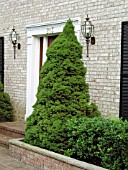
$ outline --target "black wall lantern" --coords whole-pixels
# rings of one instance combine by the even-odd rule
[[[84,38],[86,38],[87,50],[87,58],[89,55],[88,53],[89,49],[89,45],[90,39],[91,37],[91,44],[94,45],[95,44],[94,29],[94,24],[93,26],[90,20],[89,22],[88,14],[86,20],[82,26],[81,24],[81,31]]]
[[[18,44],[18,49],[20,49],[20,43],[18,43],[19,37],[19,34],[17,34],[14,28],[14,26],[10,34],[9,35],[10,42],[13,44],[14,52],[14,60],[16,57],[16,45]]]

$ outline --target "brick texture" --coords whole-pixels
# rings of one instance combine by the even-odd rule
[[[91,101],[95,101],[98,105],[101,112],[105,115],[109,114],[112,115],[119,115],[120,86],[120,73],[121,51],[121,21],[128,21],[128,1],[118,0],[111,0],[107,1],[103,0],[87,0],[89,1],[81,0],[32,0],[28,1],[24,0],[16,1],[18,0],[0,0],[0,36],[4,36],[5,46],[4,44],[5,68],[4,72],[5,74],[5,91],[9,93],[13,104],[16,115],[16,119],[24,119],[26,100],[26,85],[27,63],[27,56],[26,25],[39,23],[49,21],[54,21],[69,18],[76,17],[80,17],[82,22],[83,22],[86,17],[87,12],[91,20],[95,27],[96,45],[89,47],[89,58],[86,57],[86,43],[85,39],[84,39],[81,34],[80,41],[83,46],[83,59],[84,63],[87,68],[87,74],[86,79],[90,86]],[[12,45],[9,41],[9,33],[14,25],[16,30],[20,37],[21,49],[16,52],[17,55],[15,61],[13,58],[13,49]]]
[[[82,169],[71,165],[67,163],[65,163],[49,157],[48,156],[44,156],[37,153],[35,153],[31,151],[27,150],[23,148],[18,147],[14,145],[10,144],[9,148],[9,152],[10,156],[27,164],[40,169],[41,170],[82,170]]]

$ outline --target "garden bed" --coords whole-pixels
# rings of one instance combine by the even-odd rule
[[[85,162],[79,161],[75,159],[53,152],[30,145],[25,143],[20,140],[22,139],[11,139],[9,142],[9,152],[10,156],[14,158],[32,166],[38,168],[42,170],[105,170],[105,168],[104,168],[90,164]]]

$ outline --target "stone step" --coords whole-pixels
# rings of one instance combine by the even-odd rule
[[[0,146],[7,148],[9,148],[9,140],[14,138],[9,136],[8,136],[1,134],[0,135]]]
[[[6,122],[4,123],[0,123],[0,134],[1,134],[15,138],[23,138],[25,135],[25,123],[23,122]]]

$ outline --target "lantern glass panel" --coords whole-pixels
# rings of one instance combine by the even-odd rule
[[[85,25],[82,25],[81,27],[81,31],[84,38],[85,38],[86,34]]]
[[[12,37],[10,32],[9,37],[9,39],[12,44]]]
[[[91,25],[91,37],[94,37],[94,25]]]
[[[86,23],[86,37],[90,38],[91,34],[91,24],[88,20]]]
[[[16,31],[15,33],[13,30],[12,35],[12,42],[15,42],[17,39]]]

